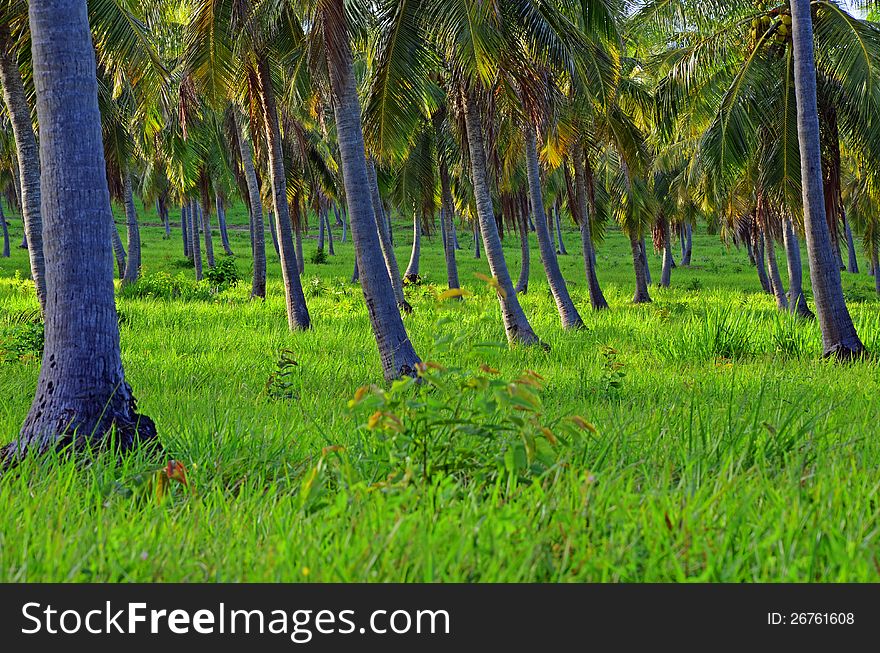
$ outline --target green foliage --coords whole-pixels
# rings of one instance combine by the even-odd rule
[[[296,384],[292,379],[298,365],[296,361],[293,357],[294,352],[289,349],[284,349],[281,352],[274,371],[271,373],[266,382],[264,391],[267,397],[274,400],[288,400],[294,398],[293,388]]]
[[[602,373],[599,380],[597,389],[600,395],[608,399],[614,399],[619,398],[620,390],[626,375],[624,371],[625,364],[619,360],[619,352],[613,347],[609,345],[604,345],[600,351],[602,358]]]
[[[0,325],[0,360],[7,362],[16,362],[39,361],[42,356],[44,345],[44,325],[39,311],[25,311],[17,314],[5,316]]]
[[[323,248],[318,248],[311,257],[310,260],[312,264],[322,265],[328,263],[328,257],[326,253]]]
[[[222,256],[216,260],[215,265],[205,270],[204,277],[211,287],[217,292],[233,287],[241,280],[236,266],[234,257],[230,256]]]
[[[189,276],[182,273],[172,277],[168,272],[160,271],[155,273],[145,274],[135,283],[121,288],[119,293],[121,297],[132,299],[139,298],[150,298],[171,300],[178,299],[185,301],[210,301],[213,295],[210,282],[198,282]]]

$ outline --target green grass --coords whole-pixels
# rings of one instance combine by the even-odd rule
[[[743,252],[725,248],[714,235],[695,236],[692,268],[673,270],[673,289],[651,288],[654,304],[632,306],[632,267],[625,238],[613,231],[598,252],[598,272],[611,308],[601,313],[590,312],[581,259],[574,253],[561,258],[562,269],[588,328],[576,333],[562,333],[533,242],[532,277],[523,307],[550,350],[505,347],[497,303],[473,272],[486,272],[485,259],[474,261],[468,234],[461,234],[460,275],[472,295],[462,302],[437,302],[445,277],[438,236],[423,241],[423,286],[407,290],[415,312],[404,321],[422,358],[473,372],[486,363],[511,380],[528,368],[545,377],[544,419],[581,415],[598,429],[557,445],[555,465],[512,484],[459,475],[375,485],[382,464],[363,454],[375,433],[361,429],[366,415],[347,406],[360,385],[383,382],[359,287],[348,285],[353,258],[351,243],[340,244],[327,265],[308,265],[303,279],[314,329],[292,335],[286,326],[278,263],[269,243],[269,297],[265,303],[248,301],[250,266],[246,231],[231,233],[243,283],[206,299],[203,293],[172,299],[118,297],[124,363],[143,412],[154,418],[169,454],[187,465],[195,492],[161,501],[124,497],[107,489],[155,465],[137,453],[118,463],[105,455],[88,465],[54,456],[29,461],[0,482],[0,581],[880,581],[877,552],[880,445],[876,433],[880,370],[875,358],[843,366],[822,360],[818,325],[778,314]],[[0,350],[14,341],[22,346],[0,362],[0,429],[11,440],[28,411],[39,369],[39,358],[27,353],[36,303],[28,281],[25,252],[15,248],[12,259],[0,259]],[[880,349],[880,306],[869,276],[844,274],[845,288],[859,332],[872,353]],[[167,242],[158,226],[143,228],[144,274],[193,275],[183,262],[178,228]],[[345,469],[324,458],[322,499],[305,500],[303,487],[328,445],[346,445]],[[299,363],[285,377],[290,398],[274,398],[265,387],[284,349]],[[395,224],[398,259],[405,268],[411,229]],[[518,242],[512,233],[504,240],[511,273],[519,272]],[[241,207],[229,211],[232,224],[246,223]],[[316,249],[313,230],[304,247],[307,262]],[[13,243],[20,239],[21,222],[11,219]],[[565,235],[573,253],[579,241],[572,230]],[[652,273],[659,278],[658,257],[651,256]]]

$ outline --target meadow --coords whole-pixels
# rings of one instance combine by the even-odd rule
[[[844,365],[822,359],[818,324],[781,314],[761,287],[745,251],[727,247],[702,227],[694,238],[692,267],[674,269],[671,289],[651,288],[653,304],[632,306],[633,276],[628,241],[613,229],[598,249],[598,273],[611,310],[590,311],[577,232],[569,227],[561,269],[588,328],[563,333],[532,238],[531,280],[522,305],[548,350],[506,346],[497,301],[475,273],[487,273],[486,259],[475,260],[470,235],[459,226],[461,283],[473,294],[460,301],[439,299],[446,277],[438,233],[422,239],[422,285],[406,288],[414,311],[404,322],[420,356],[450,369],[450,390],[397,387],[390,391],[413,424],[464,394],[454,390],[460,379],[514,381],[527,371],[541,400],[535,418],[555,426],[576,415],[591,428],[562,429],[543,467],[504,474],[503,436],[447,442],[441,430],[421,444],[426,457],[452,451],[460,462],[454,470],[425,477],[402,473],[408,463],[368,425],[370,410],[350,403],[362,385],[385,385],[359,287],[350,283],[353,248],[334,229],[336,255],[314,264],[315,228],[306,236],[303,282],[314,326],[308,333],[288,332],[278,262],[267,233],[269,280],[267,301],[249,301],[249,233],[234,227],[230,234],[241,282],[217,293],[196,284],[182,251],[178,222],[169,241],[158,226],[142,227],[144,282],[117,294],[125,368],[142,412],[154,418],[168,456],[185,463],[192,486],[161,499],[115,491],[158,464],[140,452],[118,461],[107,453],[88,463],[55,455],[30,460],[0,480],[0,581],[878,581],[878,498],[880,370],[875,356]],[[15,436],[30,406],[39,370],[38,314],[17,216],[11,216],[12,259],[0,259],[0,430],[6,442]],[[880,307],[871,276],[843,274],[844,289],[859,332],[870,353],[880,351]],[[411,226],[399,219],[393,228],[401,268],[409,258]],[[511,232],[505,236],[505,253],[514,278],[519,269],[519,244]],[[142,291],[149,280],[160,290],[177,284],[182,289],[163,298]],[[247,224],[242,206],[228,212],[232,225]],[[144,224],[158,225],[157,217],[137,204]],[[651,273],[659,279],[659,256],[650,255]]]

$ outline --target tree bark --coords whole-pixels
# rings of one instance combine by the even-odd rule
[[[181,230],[183,245],[183,256],[191,260],[193,259],[190,245],[189,230],[189,225],[190,221],[189,214],[189,205],[187,201],[184,201],[181,206]]]
[[[287,196],[287,189],[279,120],[271,78],[268,59],[264,56],[257,63],[257,76],[259,87],[259,98],[262,106],[274,207],[276,233],[278,241],[289,328],[293,330],[310,328],[310,318],[301,284]]]
[[[245,179],[248,191],[251,227],[253,270],[251,297],[266,298],[266,273],[267,265],[266,261],[265,238],[262,203],[254,165],[252,143],[242,128],[242,119],[237,108],[234,113],[240,152]]]
[[[671,271],[674,264],[672,252],[671,230],[668,218],[665,216],[661,216],[661,226],[663,237],[663,247],[660,287],[668,288],[671,283]]]
[[[398,306],[406,313],[410,313],[412,308],[405,298],[402,281],[397,260],[393,248],[393,241],[389,227],[390,222],[386,217],[379,192],[377,175],[374,160],[370,158],[367,164],[371,190],[371,199],[375,214],[375,222],[382,253]]]
[[[530,202],[535,224],[540,256],[561,321],[563,329],[582,328],[584,324],[572,300],[561,272],[552,239],[548,217],[545,212],[541,184],[537,145],[536,128],[528,127],[525,134],[525,145],[526,163]]]
[[[479,226],[477,222],[474,222],[473,227],[473,232],[474,252],[475,250],[474,257],[476,259],[480,259],[481,256],[480,251],[480,243]]]
[[[208,209],[207,197],[203,197],[203,202],[199,204],[199,212],[202,229],[204,233],[205,245],[205,250],[208,267],[211,268],[215,267],[216,262],[214,257],[213,240],[210,221],[210,213]]]
[[[515,214],[517,218],[517,230],[520,247],[520,255],[521,263],[519,276],[515,288],[516,293],[520,294],[524,294],[528,292],[528,286],[530,275],[530,251],[528,217],[526,213],[521,213],[517,210]]]
[[[323,207],[318,212],[319,225],[318,232],[318,237],[317,250],[324,250],[325,240],[325,227]]]
[[[579,224],[582,252],[584,263],[585,273],[591,304],[594,310],[608,309],[608,304],[605,298],[597,277],[595,258],[595,249],[591,236],[590,213],[592,202],[588,201],[589,192],[587,179],[588,163],[585,153],[580,145],[576,145],[573,149],[574,177],[574,197],[577,207],[572,209]],[[590,188],[592,188],[592,180],[590,180]]]
[[[276,255],[280,257],[280,251],[278,238],[275,219],[274,215],[274,211],[270,210],[269,213],[268,219],[270,234],[273,245]]]
[[[334,240],[328,212],[325,208],[323,218],[325,223],[326,229],[326,233],[328,244],[328,253],[331,257],[335,255],[334,244]]]
[[[42,0],[29,3],[30,25],[38,119],[41,127],[42,213],[46,241],[47,285],[52,291],[46,298],[44,355],[33,404],[18,437],[3,453],[8,465],[29,450],[40,452],[71,444],[78,448],[108,445],[105,435],[113,429],[115,447],[124,451],[141,442],[156,441],[155,425],[148,417],[139,415],[131,388],[126,381],[120,354],[120,342],[113,282],[113,257],[109,246],[111,219],[97,92],[96,65],[85,0]]]
[[[295,244],[297,256],[298,269],[297,272],[301,277],[304,273],[304,258],[303,251],[302,230],[301,225],[298,225],[295,229]]]
[[[874,274],[875,292],[880,296],[880,268],[878,268],[878,256],[877,249],[875,249],[872,258],[872,267]]]
[[[636,237],[630,235],[630,240],[636,283],[636,288],[633,300],[633,303],[648,303],[652,301],[648,291],[647,263],[643,243]]]
[[[455,250],[456,246],[453,236],[454,230],[454,209],[448,165],[443,153],[438,153],[438,166],[441,190],[441,228],[446,237],[444,241],[444,257],[446,266],[448,289],[456,289],[460,288]],[[442,124],[439,119],[435,118],[435,131],[439,139]]]
[[[464,105],[467,137],[478,222],[489,267],[496,284],[496,294],[500,304],[505,331],[509,342],[527,345],[541,344],[524,313],[519,302],[506,264],[495,218],[493,204],[488,181],[488,173],[480,113],[478,107],[470,93],[466,93]]]
[[[645,238],[641,237],[639,244],[640,249],[641,253],[641,258],[643,262],[643,269],[646,281],[649,286],[652,284],[652,279],[650,269],[648,262],[647,250],[646,245]]]
[[[337,135],[345,192],[358,271],[372,329],[375,336],[385,379],[416,375],[416,366],[420,360],[405,330],[387,268],[382,258],[363,137],[360,106],[358,98],[351,50],[348,40],[346,19],[342,0],[327,0],[322,6],[325,28],[325,46],[337,128]]]
[[[2,24],[0,28],[0,79],[15,141],[18,166],[24,234],[23,245],[28,250],[31,272],[41,310],[45,312],[47,286],[45,278],[45,266],[41,209],[41,180],[40,159],[29,106],[19,67],[18,57],[8,24]]]
[[[858,261],[855,248],[853,235],[849,219],[844,216],[844,224],[848,250],[848,262],[847,269],[850,273],[857,274],[859,273]]]
[[[164,240],[170,240],[171,236],[171,231],[169,213],[164,199],[156,199],[156,207],[157,213],[162,222],[165,231]]]
[[[755,256],[757,272],[763,291],[769,294],[774,294],[766,271],[766,249],[763,231],[757,228],[754,231],[755,242],[753,248]]]
[[[124,277],[126,269],[126,252],[114,220],[112,218],[112,212],[111,215],[111,241],[118,269],[119,278],[122,279]]]
[[[776,300],[777,308],[784,311],[788,311],[788,300],[782,282],[777,260],[774,240],[771,234],[765,233],[765,240],[767,251],[767,270],[772,292]]]
[[[225,203],[223,196],[219,193],[215,193],[215,202],[218,218],[222,246],[226,255],[230,257],[234,255],[230,245],[226,220]]]
[[[681,265],[688,268],[691,264],[692,250],[692,224],[687,223],[682,226],[682,241],[683,245],[682,248]]]
[[[783,231],[789,279],[789,289],[788,298],[790,311],[804,317],[811,318],[815,317],[809,308],[803,292],[802,279],[802,265],[800,247],[793,225],[790,219],[786,217],[783,221]]]
[[[413,241],[410,259],[404,275],[405,280],[412,284],[420,284],[420,277],[419,273],[420,265],[421,233],[421,221],[419,215],[414,212],[413,221]]]
[[[9,258],[11,255],[8,227],[3,210],[2,205],[0,205],[0,228],[2,228],[3,240],[2,258]]]
[[[133,194],[131,174],[128,170],[124,173],[123,186],[123,191],[126,220],[128,248],[128,258],[122,280],[123,286],[135,283],[140,276],[141,260],[141,244],[139,227]]]
[[[195,200],[190,200],[188,209],[189,223],[190,245],[194,263],[195,277],[197,281],[203,280],[203,272],[199,228],[199,209]]]
[[[859,338],[846,305],[842,289],[839,265],[832,249],[824,202],[819,124],[816,93],[816,74],[810,0],[791,0],[793,52],[795,71],[794,76],[797,108],[805,229],[811,279],[816,311],[823,338],[824,355],[846,359],[863,354],[865,348]]]
[[[560,213],[558,204],[555,204],[553,210],[557,236],[557,253],[564,256],[568,254],[563,238],[563,230],[562,232]]]

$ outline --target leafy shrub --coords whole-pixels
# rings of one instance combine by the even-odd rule
[[[316,276],[312,276],[309,280],[306,286],[305,291],[309,297],[316,298],[324,295],[327,290],[322,280]]]
[[[268,378],[265,387],[265,393],[269,398],[277,400],[284,400],[294,398],[293,388],[295,384],[291,379],[298,364],[293,357],[293,351],[289,349],[285,349],[280,352],[280,357],[276,364],[276,368]]]
[[[326,264],[328,261],[328,257],[323,248],[318,248],[315,252],[311,257],[311,263],[316,264]]]
[[[5,320],[6,324],[0,327],[0,359],[6,362],[28,361],[41,359],[44,347],[44,324],[39,311],[28,311],[18,314],[7,316]]]
[[[435,363],[419,364],[417,377],[395,381],[388,390],[373,386],[360,387],[349,405],[364,421],[357,431],[361,437],[360,451],[364,469],[370,470],[380,487],[413,482],[428,484],[451,478],[465,484],[491,485],[501,481],[511,490],[519,482],[540,475],[563,461],[566,443],[580,436],[583,429],[596,430],[581,417],[549,419],[544,413],[542,401],[543,379],[534,371],[527,371],[513,379],[505,379],[499,371],[483,364],[477,373],[445,368]]]
[[[209,268],[205,272],[205,278],[211,286],[218,292],[234,286],[241,280],[233,256],[222,256],[216,261],[214,266]]]
[[[618,360],[618,351],[613,347],[607,344],[601,348],[601,354],[603,358],[602,365],[602,373],[599,380],[598,387],[598,391],[600,395],[608,399],[614,399],[618,397],[624,379],[626,375],[623,370],[624,364]]]
[[[198,282],[182,273],[174,277],[166,272],[157,272],[143,275],[136,283],[123,287],[120,292],[120,296],[127,298],[139,298],[180,299],[190,301],[206,301],[212,298],[211,288],[207,282]]]

